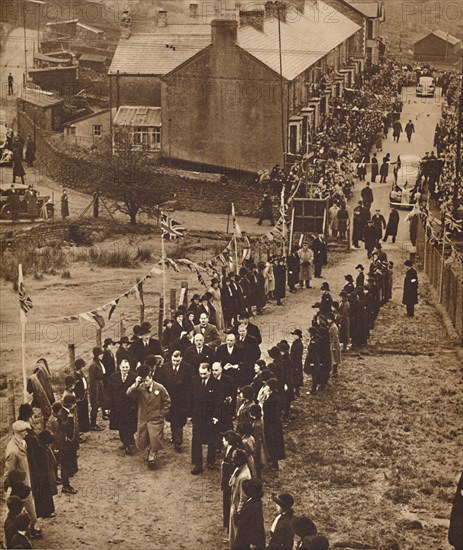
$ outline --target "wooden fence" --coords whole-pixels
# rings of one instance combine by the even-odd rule
[[[417,254],[432,285],[436,290],[438,294],[440,302],[447,312],[455,329],[459,336],[461,344],[463,346],[463,266],[457,259],[449,264],[443,256],[442,245],[438,246],[430,243],[428,239],[425,239],[425,228],[419,223],[416,246]]]

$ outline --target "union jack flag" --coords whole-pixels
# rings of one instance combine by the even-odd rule
[[[19,265],[18,289],[18,292],[21,312],[25,315],[31,310],[33,306],[32,301],[26,291],[23,282],[22,265]]]
[[[160,221],[160,225],[162,237],[172,240],[178,238],[184,237],[187,232],[184,226],[180,223],[173,220],[170,216],[163,212],[161,212]]]

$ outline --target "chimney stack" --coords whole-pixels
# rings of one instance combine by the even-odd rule
[[[162,9],[161,9],[159,10],[158,11],[158,27],[166,27],[167,25],[167,11]]]
[[[263,32],[264,28],[264,24],[265,12],[263,9],[254,9],[250,10],[239,10],[240,26],[242,27],[246,26],[250,26],[254,27],[257,31]]]
[[[190,19],[192,19],[196,20],[198,15],[198,4],[196,3],[190,3],[189,8]]]
[[[286,22],[287,10],[288,7],[286,3],[281,1],[271,2],[273,1],[267,1],[265,4],[265,17],[271,20],[277,20],[279,16],[280,22]]]
[[[236,45],[237,39],[237,29],[238,25],[237,21],[231,20],[225,20],[220,19],[211,21],[211,31],[212,47],[217,48],[219,52],[221,52],[232,49]]]

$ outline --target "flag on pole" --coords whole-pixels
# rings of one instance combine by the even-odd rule
[[[160,224],[162,237],[172,240],[178,238],[184,237],[187,232],[184,226],[180,223],[172,219],[170,216],[163,212],[161,212],[160,220]]]
[[[242,232],[240,227],[236,220],[234,203],[232,203],[232,216],[234,231],[236,237],[241,238],[242,236]]]
[[[18,289],[20,308],[22,322],[25,323],[26,321],[27,313],[31,310],[33,306],[32,301],[27,292],[24,286],[23,281],[22,265],[20,263],[19,268],[18,285]]]

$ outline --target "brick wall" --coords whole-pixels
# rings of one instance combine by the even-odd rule
[[[60,223],[43,222],[41,224],[25,229],[6,231],[0,236],[0,247],[3,249],[9,245],[27,248],[37,248],[41,247],[62,245],[64,241],[69,240],[69,229],[66,224]]]

